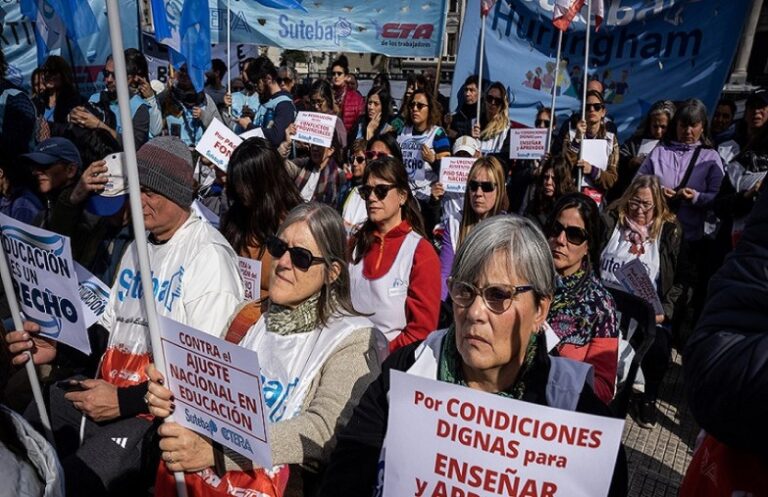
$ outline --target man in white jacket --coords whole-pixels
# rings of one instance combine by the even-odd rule
[[[50,394],[52,422],[59,454],[67,477],[67,495],[93,495],[116,491],[136,494],[142,490],[142,463],[146,463],[146,448],[142,443],[151,426],[143,398],[147,391],[145,367],[153,360],[143,303],[135,241],[126,251],[121,261],[107,308],[97,324],[89,330],[94,353],[103,352],[96,379],[79,379],[61,388],[53,386]],[[137,153],[144,221],[149,234],[149,255],[155,302],[158,313],[216,336],[221,335],[229,318],[243,298],[243,287],[236,264],[236,255],[226,240],[213,227],[190,212],[194,191],[191,154],[183,142],[173,137],[161,137],[149,141]],[[23,330],[10,333],[7,338],[16,363],[21,365],[26,359],[20,352],[31,350],[36,364],[53,362],[56,352],[54,344],[36,337],[37,326],[26,322]],[[82,415],[86,418],[81,430]]]

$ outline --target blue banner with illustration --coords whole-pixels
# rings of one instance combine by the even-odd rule
[[[338,0],[241,0],[231,3],[231,39],[233,43],[245,43],[308,51],[337,51],[377,53],[398,57],[434,57],[440,52],[448,1],[444,0],[372,0],[360,1]],[[209,0],[211,11],[211,38],[213,43],[226,43],[227,0]],[[166,1],[166,9],[176,10],[183,0]],[[179,13],[174,18],[181,19]]]
[[[716,103],[728,74],[750,3],[746,0],[658,0],[653,2],[634,0],[605,0],[605,20],[598,33],[591,33],[590,77],[601,80],[605,87],[609,114],[624,139],[633,133],[652,104],[659,99],[682,100],[693,97],[701,98],[709,109]],[[538,106],[550,106],[554,77],[558,32],[552,25],[553,0],[499,0],[487,18],[483,78],[487,81],[500,81],[507,87],[510,97],[510,119],[532,126]],[[556,111],[560,124],[573,111],[579,110],[583,82],[586,6],[564,34]],[[478,73],[480,25],[480,0],[468,0],[453,83],[452,109],[456,104],[458,91],[467,76]]]
[[[80,92],[84,95],[89,95],[103,86],[103,78],[101,74],[106,58],[111,52],[111,47],[105,0],[87,0],[95,17],[98,29],[94,33],[69,42],[58,54],[75,63],[75,75]],[[0,41],[9,66],[7,76],[11,81],[28,89],[32,72],[38,65],[34,26],[32,20],[22,17],[19,0],[7,0],[0,3],[0,21],[2,25],[2,34]],[[138,19],[137,0],[120,0],[119,4],[124,46],[138,48]]]

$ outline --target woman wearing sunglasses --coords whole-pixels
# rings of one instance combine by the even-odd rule
[[[616,182],[618,175],[617,171],[619,156],[618,137],[612,132],[607,130],[605,125],[606,107],[602,93],[596,90],[588,90],[586,100],[586,120],[580,120],[577,124],[576,129],[570,129],[563,145],[563,154],[568,163],[572,168],[581,170],[583,176],[582,191],[588,195],[600,205],[606,192]],[[606,140],[605,156],[607,157],[607,167],[603,170],[594,166],[585,160],[581,159],[581,143],[582,139],[595,139]],[[572,175],[577,176],[576,169]]]
[[[594,392],[606,405],[613,398],[618,364],[618,333],[613,299],[600,281],[599,270],[600,242],[603,230],[597,206],[593,200],[581,193],[572,193],[561,198],[556,204],[547,222],[546,232],[554,261],[555,268],[560,278],[548,316],[548,322],[560,340],[556,347],[556,353],[560,356],[591,364],[594,368]]]
[[[431,184],[438,180],[438,160],[450,155],[450,142],[443,128],[438,125],[441,120],[442,111],[430,92],[424,89],[415,89],[408,102],[408,111],[405,117],[405,126],[397,138],[403,155],[403,162],[407,171],[412,190],[417,199],[426,206],[431,193]]]
[[[268,238],[266,245],[272,259],[267,270],[270,274],[269,297],[265,313],[254,323],[243,324],[240,313],[233,319],[227,338],[232,339],[232,331],[246,331],[239,345],[258,353],[265,396],[274,394],[276,386],[293,388],[287,394],[268,406],[269,436],[275,468],[268,472],[254,467],[251,461],[228,449],[214,448],[208,440],[171,422],[160,429],[162,457],[157,495],[175,495],[172,471],[185,471],[190,495],[223,495],[231,484],[268,496],[284,495],[280,488],[288,477],[286,495],[303,495],[303,485],[309,484],[326,461],[337,427],[344,425],[366,387],[380,371],[380,359],[386,351],[385,340],[369,320],[354,309],[350,297],[350,283],[346,260],[346,234],[339,215],[328,206],[311,203],[300,205],[291,211],[274,236]],[[150,367],[152,381],[148,398],[152,415],[164,418],[175,410],[170,391],[159,383],[163,376]],[[197,472],[213,468],[216,461],[228,471],[214,480],[203,477]]]
[[[440,252],[441,280],[441,300],[444,301],[448,295],[447,281],[453,264],[455,252],[474,227],[483,220],[494,215],[505,213],[508,203],[505,186],[503,168],[497,159],[493,157],[484,157],[476,160],[469,172],[464,198],[459,229],[455,233],[451,228],[451,223],[445,223]]]
[[[283,161],[267,140],[255,137],[244,141],[233,152],[228,165],[225,202],[230,205],[221,220],[221,232],[239,256],[261,261],[263,269],[261,275],[260,298],[264,299],[268,295],[270,255],[266,248],[266,239],[275,232],[291,210],[303,202],[296,186],[283,166]]]
[[[645,175],[636,177],[622,197],[611,205],[605,217],[607,240],[601,254],[600,269],[601,279],[605,285],[624,289],[614,273],[623,265],[636,259],[640,260],[656,290],[663,307],[663,313],[656,315],[656,339],[644,357],[641,365],[645,380],[645,391],[635,402],[635,412],[638,425],[650,429],[655,423],[657,394],[669,362],[671,349],[671,321],[676,302],[682,293],[682,286],[676,283],[677,264],[682,238],[682,229],[664,199],[659,180],[656,176]]]
[[[509,123],[510,123],[508,114],[509,102],[506,89],[502,83],[498,82],[494,82],[489,86],[484,98],[484,113],[481,117],[481,123],[475,123],[472,132],[472,136],[481,141],[481,151],[483,155],[500,153],[508,135]]]
[[[379,462],[387,424],[390,371],[396,370],[493,394],[541,405],[605,416],[609,414],[608,408],[596,397],[587,379],[589,368],[582,364],[547,355],[548,345],[542,331],[555,289],[556,276],[550,251],[542,234],[531,221],[517,216],[497,216],[479,224],[468,236],[457,252],[450,281],[450,290],[454,315],[450,328],[433,332],[422,342],[395,351],[387,360],[379,377],[368,388],[354,412],[350,421],[340,433],[318,493],[319,497],[353,497],[371,495],[381,475]],[[627,478],[624,453],[620,448],[608,497],[626,496]],[[555,384],[559,374],[573,380],[573,387],[560,390]],[[504,495],[523,495],[508,490]]]
[[[353,303],[358,311],[368,314],[376,326],[389,339],[391,351],[421,339],[436,328],[440,306],[440,264],[434,249],[426,239],[418,206],[409,187],[407,175],[401,162],[391,156],[371,161],[364,172],[363,185],[358,190],[365,201],[368,218],[350,241],[353,248],[350,267]]]

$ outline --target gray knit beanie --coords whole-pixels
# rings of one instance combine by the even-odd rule
[[[137,151],[137,162],[140,186],[150,189],[165,197],[184,208],[190,208],[194,198],[194,188],[192,156],[186,144],[176,137],[162,136],[150,140]]]

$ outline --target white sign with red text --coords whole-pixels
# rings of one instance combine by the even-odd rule
[[[261,277],[261,272],[262,266],[261,261],[243,257],[238,257],[238,268],[243,279],[245,300],[248,301],[256,300],[260,297]]]
[[[390,403],[385,455],[384,497],[416,496],[421,497],[448,496],[481,497],[500,495],[550,497],[605,497],[608,493],[621,439],[624,421],[546,407],[392,370],[391,374]]]
[[[159,316],[162,347],[167,369],[167,386],[174,394],[177,404],[174,421],[187,428],[227,447],[266,468],[272,467],[271,452],[267,437],[267,430],[259,362],[255,352],[190,327],[163,316]]]
[[[466,189],[469,172],[472,166],[477,159],[473,158],[453,157],[442,158],[440,164],[440,182],[447,193],[464,193]]]
[[[232,131],[219,120],[214,118],[208,127],[195,148],[195,150],[224,172],[226,172],[229,160],[232,153],[237,146],[244,140]]]
[[[294,123],[296,129],[296,133],[293,137],[294,140],[324,147],[330,147],[332,143],[334,133],[336,129],[336,123],[338,118],[334,115],[312,112],[305,112],[299,112]]]
[[[546,152],[546,143],[548,131],[546,128],[534,128],[530,129],[510,129],[510,159],[540,159]]]

